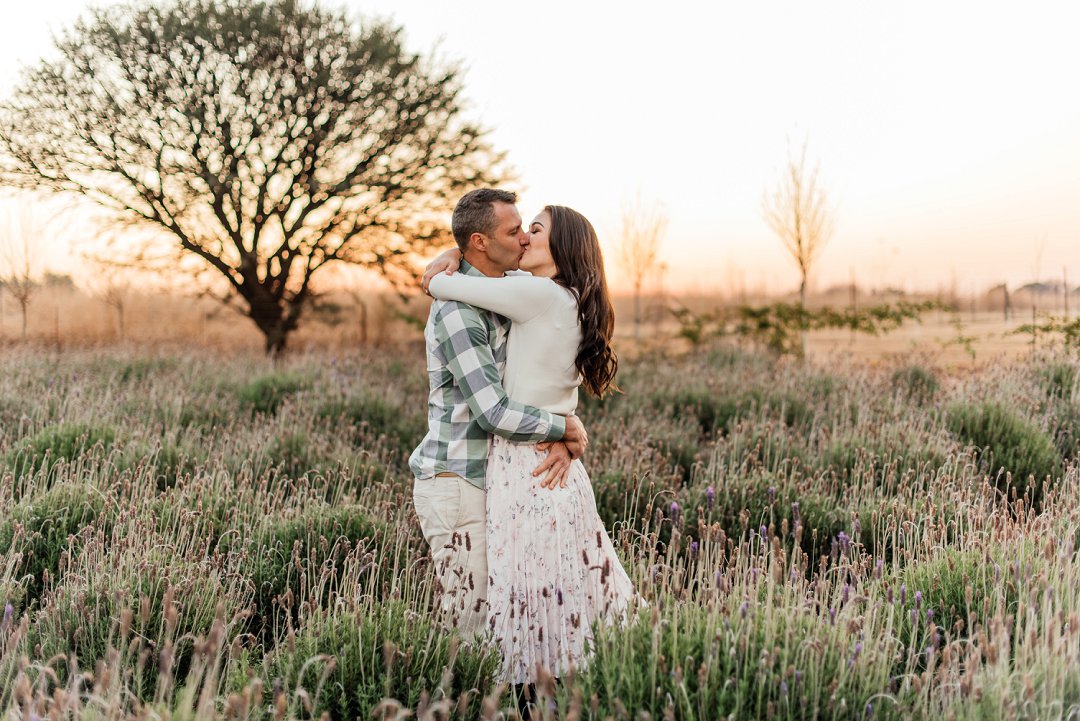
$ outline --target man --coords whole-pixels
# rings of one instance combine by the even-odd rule
[[[509,400],[501,384],[509,320],[457,301],[435,301],[432,305],[425,331],[429,380],[428,433],[409,459],[415,478],[414,503],[423,533],[428,541],[443,594],[443,609],[467,636],[483,632],[487,622],[486,596],[488,581],[486,545],[485,478],[490,437],[493,433],[515,441],[555,442],[536,474],[546,473],[545,484],[566,473],[572,458],[581,455],[588,441],[584,428],[576,416],[563,417]],[[516,206],[516,194],[502,190],[478,189],[464,195],[455,208],[452,221],[453,234],[463,258],[459,273],[497,277],[516,269],[528,239]]]

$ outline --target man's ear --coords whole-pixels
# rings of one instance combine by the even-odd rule
[[[484,234],[477,232],[470,235],[468,247],[482,253],[486,253],[486,248],[487,238]]]

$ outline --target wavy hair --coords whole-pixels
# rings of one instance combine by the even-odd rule
[[[575,363],[585,389],[600,399],[609,391],[620,391],[615,384],[619,358],[610,344],[614,330],[615,312],[608,291],[604,263],[597,233],[588,219],[573,209],[564,206],[550,205],[544,208],[551,218],[549,237],[550,252],[557,270],[553,280],[576,293],[578,301],[578,315],[582,336]]]

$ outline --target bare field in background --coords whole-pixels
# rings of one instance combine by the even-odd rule
[[[123,324],[118,310],[103,300],[75,289],[48,287],[35,294],[28,315],[27,339],[32,343],[61,348],[85,348],[120,344],[163,349],[202,347],[237,353],[262,350],[262,338],[249,319],[211,299],[186,298],[173,295],[131,292],[124,299]],[[1017,358],[1033,352],[1031,335],[1016,332],[1022,325],[1032,323],[1031,306],[1017,308],[1006,321],[1002,310],[972,309],[970,301],[956,303],[965,310],[954,313],[938,311],[927,314],[922,323],[910,323],[891,333],[875,337],[842,331],[819,331],[809,334],[809,353],[817,359],[835,356],[869,362],[900,356],[917,356],[930,363],[951,366],[969,366],[1006,358]],[[424,295],[403,299],[395,294],[363,291],[327,293],[308,314],[289,342],[293,352],[421,342],[429,301]],[[640,329],[633,323],[632,298],[616,297],[617,322],[616,336],[620,351],[627,355],[662,346],[678,351],[690,347],[679,335],[679,325],[668,309],[681,304],[700,314],[736,301],[718,295],[647,300]],[[21,317],[18,306],[7,296],[0,297],[0,344],[17,344],[21,339]],[[1038,319],[1065,314],[1064,307],[1048,305],[1035,313]],[[1036,346],[1040,351],[1052,347],[1056,339],[1038,336]],[[740,303],[769,303],[764,297],[739,299]],[[896,298],[860,299],[861,304],[886,302]]]

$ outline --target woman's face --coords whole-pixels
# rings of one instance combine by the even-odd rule
[[[528,237],[529,242],[521,259],[519,268],[537,276],[554,277],[558,272],[550,251],[550,239],[551,217],[547,211],[541,211],[530,224]]]

